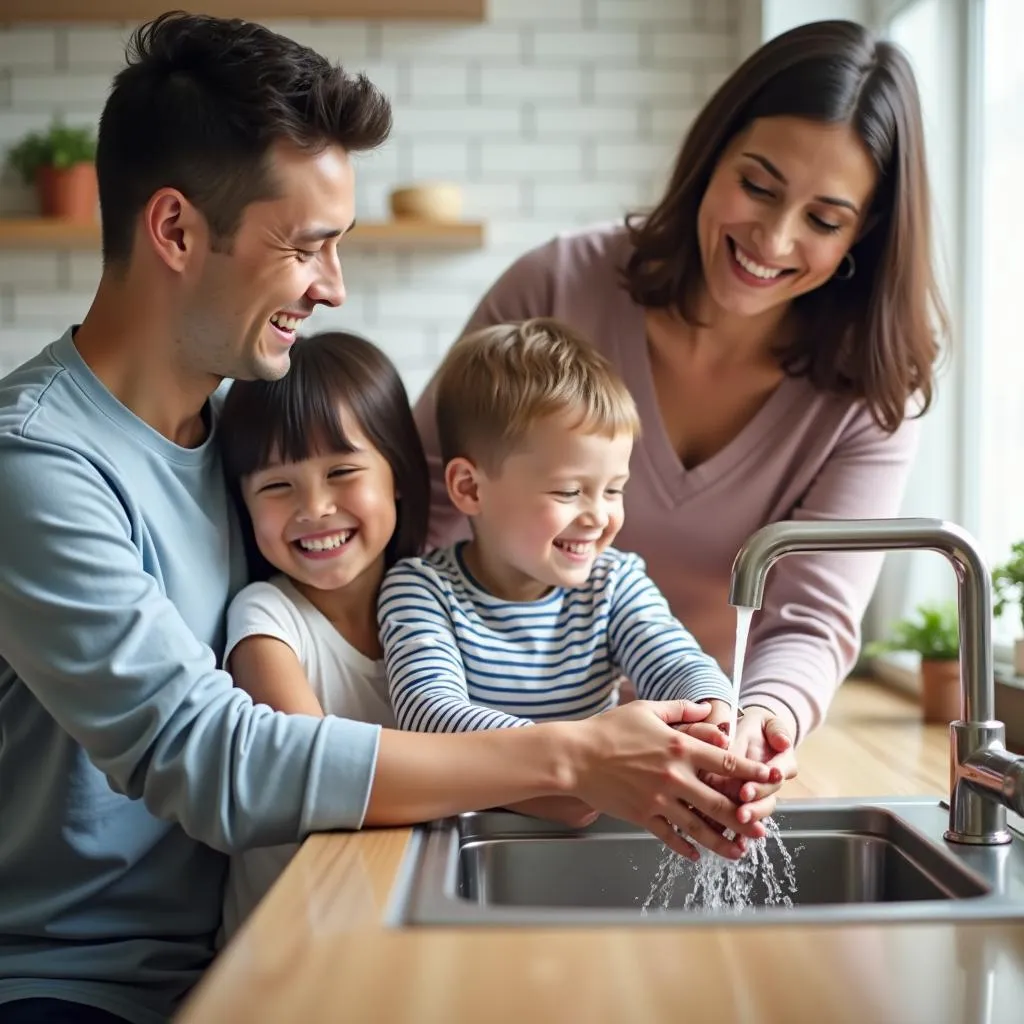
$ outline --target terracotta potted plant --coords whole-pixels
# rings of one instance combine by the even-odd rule
[[[42,215],[76,222],[95,222],[98,208],[98,191],[95,164],[96,139],[93,129],[68,126],[56,120],[47,131],[27,134],[9,153],[9,162],[27,184],[34,184],[37,190]]]
[[[868,645],[866,653],[870,656],[887,651],[908,651],[920,654],[921,702],[923,717],[926,722],[948,723],[959,719],[961,707],[958,610],[955,603],[925,603],[917,607],[915,616],[897,621],[888,640]]]
[[[995,596],[994,609],[996,617],[1000,617],[1011,603],[1017,604],[1022,626],[1024,628],[1024,541],[1018,541],[1011,546],[1011,556],[1007,561],[993,570],[992,576]],[[1018,638],[1014,644],[1013,662],[1015,675],[1024,677],[1024,638]]]

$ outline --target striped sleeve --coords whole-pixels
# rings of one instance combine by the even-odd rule
[[[463,662],[456,639],[445,591],[436,572],[422,560],[412,559],[398,563],[388,572],[382,584],[378,605],[379,625],[391,700],[399,729],[426,732],[460,732],[528,725],[531,721],[477,705],[470,701]]]
[[[624,555],[616,578],[609,614],[609,640],[612,656],[623,672],[633,681],[641,698],[653,700],[686,699],[693,701],[715,699],[733,703],[732,687],[716,661],[702,650],[693,636],[671,613],[664,597],[647,575],[642,560],[634,555]]]

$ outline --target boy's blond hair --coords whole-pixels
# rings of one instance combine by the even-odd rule
[[[539,420],[562,412],[578,418],[577,428],[613,438],[627,432],[636,440],[641,430],[638,412],[632,396],[611,364],[576,331],[554,318],[535,318],[520,323],[495,325],[468,334],[452,345],[437,375],[436,414],[441,451],[445,464],[457,457],[468,458],[493,474]]]

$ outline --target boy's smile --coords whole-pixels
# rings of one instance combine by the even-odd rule
[[[633,440],[631,435],[604,436],[590,431],[575,418],[563,413],[540,420],[531,430],[522,445],[508,455],[493,477],[474,466],[475,511],[471,512],[474,538],[463,551],[467,566],[482,585],[497,597],[514,601],[537,600],[553,587],[577,587],[588,580],[597,556],[611,545],[623,522],[623,490],[628,477]]]

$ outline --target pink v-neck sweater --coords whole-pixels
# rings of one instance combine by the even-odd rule
[[[916,446],[917,422],[910,419],[892,436],[877,428],[863,403],[818,391],[802,378],[786,378],[746,427],[724,449],[691,470],[684,469],[665,432],[657,404],[641,308],[632,301],[617,278],[631,248],[624,227],[617,225],[560,236],[520,258],[502,275],[475,310],[466,330],[537,316],[560,317],[586,335],[621,372],[639,407],[644,432],[632,458],[625,521],[615,547],[639,554],[676,615],[729,673],[734,655],[736,614],[727,599],[732,561],[744,540],[762,525],[784,519],[876,518],[897,515]],[[755,615],[742,682],[741,704],[792,710],[802,738],[821,721],[837,688],[853,666],[860,645],[860,621],[881,567],[881,555],[861,554],[792,555],[778,561],[768,574],[762,610]],[[431,466],[433,487],[430,543],[444,546],[467,534],[466,524],[447,500],[434,418],[434,387],[430,385],[417,404],[417,419]]]

